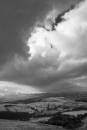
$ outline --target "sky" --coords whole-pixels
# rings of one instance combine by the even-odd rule
[[[53,92],[82,91],[87,91],[87,35],[86,37],[87,31],[87,0],[0,0],[0,95],[3,95],[15,93],[28,93]]]

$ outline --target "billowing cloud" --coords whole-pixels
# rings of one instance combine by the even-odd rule
[[[37,58],[39,63],[42,61],[40,60],[44,61],[44,65],[47,61],[51,64],[47,66],[49,67],[43,68],[42,68],[46,74],[46,76],[51,77],[55,76],[53,75],[57,75],[55,79],[57,80],[65,78],[65,79],[76,76],[78,77],[79,76],[87,74],[86,67],[84,73],[84,66],[86,66],[87,64],[87,35],[86,37],[87,31],[87,14],[86,10],[87,6],[87,1],[84,1],[72,8],[67,11],[66,12],[54,19],[54,18],[51,14],[51,26],[49,26],[50,22],[48,20],[48,27],[47,25],[43,27],[36,27],[34,32],[31,33],[31,37],[29,38],[28,45],[30,46],[31,60],[33,60]],[[60,19],[61,17],[61,21],[57,21],[57,18]],[[54,29],[51,28],[54,26]],[[64,74],[66,75],[64,78]],[[49,78],[48,78],[49,80],[51,79]],[[50,59],[50,63],[49,61]]]
[[[42,12],[40,15],[38,12],[39,18],[39,20],[36,20],[35,27],[33,25],[33,29],[31,33],[29,29],[30,36],[27,35],[28,37],[24,42],[23,46],[17,45],[17,49],[18,47],[19,46],[19,50],[16,52],[15,50],[15,55],[13,59],[5,64],[0,72],[0,79],[3,80],[12,81],[17,82],[23,84],[31,85],[38,88],[42,89],[46,91],[51,91],[53,90],[52,86],[56,86],[55,89],[56,91],[59,84],[61,90],[64,84],[72,87],[72,85],[77,86],[77,81],[76,83],[75,78],[81,77],[83,76],[87,77],[87,39],[86,35],[87,31],[87,11],[86,13],[87,5],[87,1],[82,1],[74,7],[75,6],[73,6],[67,10],[66,10],[59,14],[59,11],[55,5],[55,7],[52,11],[48,11],[49,9],[47,8],[47,15],[46,12]],[[28,49],[29,50],[25,51],[27,54],[27,58],[29,59],[25,60],[23,56],[26,56],[23,52],[21,56],[19,51],[23,51],[20,47],[23,47],[23,49],[24,50]],[[40,17],[42,13],[47,17],[43,20],[43,24],[40,18]],[[33,18],[33,20],[30,20],[31,22],[36,19]],[[31,26],[31,23],[27,25]]]
[[[30,47],[30,51],[31,55],[37,57],[38,55],[47,58],[48,54],[49,56],[58,55],[59,55],[58,60],[60,57],[60,61],[62,58],[67,59],[67,58],[69,59],[73,58],[77,60],[79,58],[86,58],[87,48],[87,40],[86,36],[87,28],[87,18],[86,20],[87,15],[86,11],[87,3],[86,1],[80,4],[70,11],[66,13],[65,14],[65,15],[61,17],[65,19],[66,20],[60,23],[56,26],[55,25],[55,30],[51,31],[48,31],[42,27],[42,28],[37,27],[35,28],[35,32],[31,33],[31,37],[29,39],[28,43]],[[51,53],[55,52],[54,53],[54,54]]]

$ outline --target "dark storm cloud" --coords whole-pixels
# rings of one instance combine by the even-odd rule
[[[8,0],[1,0],[0,3],[0,64],[5,62],[12,58],[15,54],[18,55],[25,57],[29,56],[27,52],[29,48],[28,47],[24,42],[24,40],[22,38],[23,35],[25,35],[25,30],[27,31],[31,27],[32,27],[35,22],[36,22],[37,18],[40,19],[40,18],[42,19],[45,14],[45,12],[49,9],[48,4],[48,2],[41,0]]]

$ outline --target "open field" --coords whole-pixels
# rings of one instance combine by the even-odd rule
[[[32,94],[33,98],[30,98],[18,100],[11,101],[13,100],[7,100],[3,102],[0,103],[0,130],[64,130],[69,129],[69,130],[73,129],[78,130],[87,130],[87,110],[86,93],[78,95],[77,94],[73,96],[73,94],[63,94],[59,95],[49,94],[41,95],[41,94],[34,97]],[[85,101],[83,100],[84,98],[85,100]]]
[[[0,130],[64,130],[55,126],[50,126],[36,123],[31,123],[27,121],[26,122],[20,121],[12,121],[4,120],[0,120]]]

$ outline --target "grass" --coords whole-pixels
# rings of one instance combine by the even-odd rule
[[[55,127],[50,125],[48,126],[49,125],[45,125],[38,123],[33,123],[26,121],[27,122],[19,121],[14,121],[4,120],[0,120],[0,130],[64,130],[60,128],[59,128],[55,126]]]

